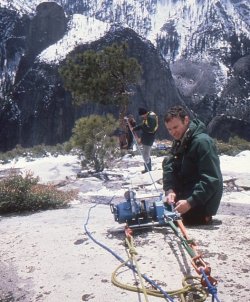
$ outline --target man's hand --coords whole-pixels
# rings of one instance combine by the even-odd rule
[[[186,213],[187,211],[191,209],[191,207],[187,200],[179,200],[176,204],[175,210],[179,213],[182,214]]]
[[[166,200],[164,201],[170,205],[175,203],[176,194],[174,192],[169,192],[166,196]]]

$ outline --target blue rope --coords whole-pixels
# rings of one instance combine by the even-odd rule
[[[90,214],[91,210],[97,206],[97,204],[93,205],[95,206],[90,207],[88,211],[88,215],[85,223],[84,226],[85,231],[90,238],[98,245],[110,253],[117,259],[122,263],[125,263],[133,272],[137,273],[137,271],[135,267],[126,262],[118,255],[108,247],[95,239],[88,230],[87,227],[90,218]],[[147,276],[143,274],[142,277],[150,284],[154,287],[158,289],[163,295],[166,299],[169,299],[166,301],[174,302],[174,300],[170,297],[166,291],[165,291],[157,284],[152,280],[147,277]],[[113,196],[110,202],[111,202],[114,197],[115,196]]]
[[[212,302],[214,301],[214,298],[217,302],[221,302],[220,301],[217,296],[217,288],[211,284],[205,272],[201,267],[200,270],[200,271],[203,277],[204,278],[207,285],[208,291],[212,296]]]

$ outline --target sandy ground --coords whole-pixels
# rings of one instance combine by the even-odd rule
[[[98,204],[98,196],[88,198],[83,194],[70,208],[36,213],[31,215],[0,217],[0,302],[7,302],[18,301],[29,302],[69,302],[92,301],[97,302],[124,301],[146,301],[143,295],[113,285],[111,281],[111,275],[120,263],[112,252],[127,261],[128,255],[124,242],[123,226],[114,221],[109,205],[105,204]],[[196,227],[187,227],[188,235],[195,240],[204,260],[210,264],[212,270],[211,275],[218,280],[217,293],[219,301],[224,302],[250,301],[250,251],[250,202],[241,202],[241,195],[249,192],[235,192],[225,193],[216,219],[212,225]],[[187,275],[198,276],[191,264],[191,259],[169,227],[134,232],[134,240],[140,271],[156,282],[166,291],[182,288],[182,280]],[[122,268],[117,278],[126,284],[135,285],[140,281],[129,268]],[[78,187],[82,192],[91,186],[94,190],[101,185],[102,181],[82,179],[71,183],[71,187]],[[148,296],[148,301],[164,301],[163,298]],[[93,238],[103,245],[102,247],[92,240],[86,232],[86,228]],[[103,199],[107,204],[110,200],[110,196]],[[119,186],[119,182],[115,182],[114,188]],[[211,301],[211,294],[205,301]],[[113,186],[109,183],[109,189]]]

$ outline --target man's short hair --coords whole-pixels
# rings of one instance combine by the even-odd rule
[[[183,122],[185,118],[185,117],[189,115],[185,108],[181,106],[177,105],[179,106],[174,106],[169,109],[168,109],[167,113],[166,113],[164,118],[164,122],[167,123],[174,118],[180,118]]]

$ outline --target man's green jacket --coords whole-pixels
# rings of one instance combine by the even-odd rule
[[[223,187],[223,181],[221,172],[219,159],[213,139],[207,134],[205,125],[197,119],[190,122],[189,127],[181,141],[173,141],[170,158],[165,158],[163,162],[163,188],[165,192],[171,189],[176,193],[177,200],[183,199],[187,199],[192,208],[197,206],[203,208],[206,215],[210,216],[215,215],[218,209],[222,195]]]

